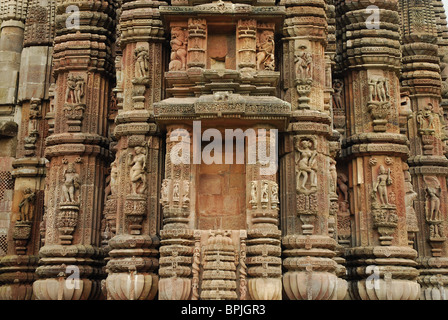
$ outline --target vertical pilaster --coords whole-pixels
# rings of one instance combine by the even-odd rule
[[[100,247],[100,225],[104,194],[104,179],[109,155],[107,133],[107,115],[110,84],[113,69],[110,48],[112,36],[108,30],[114,27],[114,6],[109,2],[103,1],[101,6],[94,7],[81,1],[76,3],[64,1],[58,3],[56,11],[56,30],[53,57],[56,94],[54,104],[54,131],[46,140],[45,156],[49,161],[47,175],[46,219],[45,244],[40,250],[40,266],[35,270],[40,279],[35,281],[33,289],[37,299],[54,300],[67,300],[94,299],[100,297],[101,266],[104,255]]]
[[[448,262],[444,257],[447,252],[446,232],[447,228],[447,188],[448,162],[445,155],[444,111],[441,102],[441,81],[440,68],[445,62],[440,63],[439,42],[443,53],[443,32],[440,28],[432,1],[400,1],[401,16],[402,22],[403,55],[402,90],[409,93],[410,107],[410,113],[407,123],[407,133],[411,142],[410,155],[408,161],[416,194],[415,206],[419,229],[414,246],[418,251],[419,255],[418,259],[420,270],[419,282],[422,287],[421,299],[430,300],[446,299],[445,294],[448,279],[445,274]]]
[[[114,134],[117,140],[115,159],[111,167],[116,173],[116,190],[112,194],[113,204],[108,212],[110,223],[115,224],[115,236],[109,240],[110,258],[107,264],[108,277],[106,281],[107,297],[112,300],[150,300],[156,296],[158,288],[158,275],[157,277],[159,239],[157,235],[160,227],[159,187],[161,182],[161,149],[162,143],[158,134],[158,128],[153,119],[153,103],[159,101],[162,95],[162,51],[163,31],[157,9],[165,2],[124,0],[122,3],[118,29],[120,37],[117,42],[121,47],[121,51],[117,58],[119,62],[119,75],[116,88],[118,115],[116,116]],[[131,286],[125,285],[126,281],[131,281]]]
[[[400,92],[398,76],[400,68],[400,49],[398,23],[397,1],[385,1],[377,2],[373,5],[359,1],[352,2],[338,1],[336,5],[340,20],[342,46],[341,53],[344,63],[342,72],[344,88],[346,119],[346,137],[342,146],[342,155],[348,164],[348,186],[350,190],[350,212],[354,215],[351,238],[351,248],[346,250],[347,266],[350,284],[349,291],[352,299],[384,299],[405,300],[418,298],[420,287],[416,280],[418,272],[415,266],[416,251],[409,247],[406,221],[404,169],[408,151],[406,136],[400,134],[399,121]]]
[[[307,1],[298,3],[283,0],[281,4],[286,6],[286,17],[283,30],[283,76],[286,93],[283,98],[292,104],[291,122],[283,142],[284,154],[281,166],[284,166],[281,178],[283,189],[286,193],[282,197],[282,242],[285,247],[283,265],[287,271],[283,276],[284,291],[289,299],[318,300],[341,299],[345,296],[346,288],[345,281],[336,276],[338,265],[334,259],[337,242],[332,238],[334,231],[334,212],[331,208],[331,184],[335,187],[336,181],[331,181],[330,142],[332,135],[330,102],[331,78],[329,57],[325,58],[325,49],[327,45],[327,33],[328,27],[325,1]]]

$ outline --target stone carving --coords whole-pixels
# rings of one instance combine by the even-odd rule
[[[20,201],[19,206],[19,213],[20,213],[18,221],[27,222],[31,222],[33,219],[34,204],[36,199],[36,193],[30,188],[26,188],[24,191],[24,195],[22,200]]]
[[[146,182],[147,154],[146,147],[138,146],[134,148],[135,154],[130,153],[128,154],[129,158],[130,174],[130,180],[131,184],[132,194],[142,194],[146,189]]]
[[[62,187],[62,191],[63,201],[67,203],[78,203],[79,201],[78,197],[76,197],[77,190],[79,190],[80,186],[80,178],[77,172],[73,163],[68,163],[67,168],[64,172],[64,181]]]
[[[421,134],[433,134],[434,132],[434,120],[436,116],[436,115],[433,111],[433,106],[430,102],[425,108],[425,109],[418,112],[416,116],[419,132]]]
[[[251,197],[250,203],[252,204],[252,208],[255,209],[257,208],[258,201],[257,190],[257,182],[255,181],[251,181],[250,197]]]
[[[294,60],[296,67],[296,77],[299,79],[303,79],[312,78],[312,74],[313,60],[312,55],[311,53],[307,51],[307,47],[302,45],[301,47],[300,45],[298,52],[295,53],[295,60]]]
[[[187,54],[187,38],[186,31],[179,27],[174,27],[171,31],[171,42],[170,40],[171,48],[171,60],[169,64],[169,71],[177,71],[186,70]]]
[[[334,109],[341,110],[345,109],[344,108],[342,100],[343,88],[343,83],[341,80],[337,79],[333,82],[333,91],[334,89],[333,96],[333,105]]]
[[[256,57],[257,61],[257,70],[265,70],[274,71],[275,67],[275,63],[274,50],[275,46],[274,39],[274,32],[270,30],[265,30],[260,33],[259,40],[256,47],[257,49]]]
[[[148,50],[144,47],[139,47],[134,50],[135,59],[135,78],[144,78],[148,77],[149,65],[149,57]]]
[[[427,193],[428,198],[427,215],[427,220],[429,221],[436,222],[441,220],[440,209],[440,187],[436,188],[427,186],[425,190]]]
[[[367,107],[373,119],[373,127],[374,131],[378,132],[382,132],[386,131],[387,118],[390,112],[390,105],[389,80],[385,78],[368,78],[369,93]]]
[[[370,102],[374,101],[385,102],[390,98],[388,87],[388,80],[386,79],[380,78],[382,79],[370,79],[368,80],[369,90],[369,100]]]
[[[388,192],[387,187],[392,184],[391,174],[391,170],[389,168],[386,172],[386,170],[383,165],[380,165],[379,167],[377,179],[373,187],[373,191],[378,195],[380,202],[381,205],[390,205],[389,203],[388,196]]]
[[[84,96],[84,90],[85,82],[82,76],[76,76],[72,74],[69,74],[67,78],[67,86],[65,100],[66,103],[77,104],[82,104],[82,100]]]
[[[209,238],[204,249],[204,270],[202,276],[202,290],[200,296],[201,299],[210,300],[234,300],[237,298],[236,287],[236,271],[235,250],[233,242],[230,236],[232,234],[228,231],[220,230],[213,230],[209,232]]]
[[[298,193],[304,193],[308,194],[317,191],[317,175],[316,171],[317,159],[317,152],[315,149],[314,140],[307,138],[295,138],[295,150],[297,151],[296,164],[296,189]]]

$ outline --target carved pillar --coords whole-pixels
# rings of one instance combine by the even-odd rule
[[[446,294],[448,279],[446,272],[448,261],[446,257],[448,246],[446,239],[448,202],[446,202],[447,190],[448,161],[445,155],[445,138],[444,126],[445,118],[443,108],[441,104],[441,83],[440,68],[444,63],[440,64],[438,47],[439,39],[438,27],[432,1],[409,1],[400,1],[401,16],[402,20],[403,60],[402,84],[403,90],[409,92],[410,104],[410,114],[407,122],[408,136],[411,142],[410,155],[408,161],[416,193],[415,210],[417,215],[419,232],[414,245],[419,254],[420,271],[419,282],[422,287],[421,299],[430,300],[447,299]],[[442,41],[442,52],[444,43]]]
[[[340,52],[344,62],[342,71],[346,109],[346,138],[342,146],[342,155],[348,166],[348,186],[350,190],[350,212],[354,215],[351,235],[352,248],[346,250],[346,255],[351,299],[384,299],[405,300],[418,298],[420,287],[416,280],[419,271],[415,268],[416,251],[408,246],[405,200],[406,193],[403,162],[407,158],[408,150],[406,137],[400,134],[399,121],[400,94],[398,77],[400,66],[400,52],[399,33],[396,26],[399,22],[396,1],[387,1],[377,2],[369,8],[370,3],[337,1],[336,5],[341,29],[340,38],[343,44]]]
[[[204,68],[206,64],[207,36],[207,23],[205,19],[190,18],[188,21],[188,47],[187,64],[188,68]]]
[[[284,99],[292,103],[292,117],[288,132],[284,137],[281,161],[282,201],[282,243],[285,248],[283,266],[287,270],[283,277],[284,290],[289,299],[317,300],[342,299],[346,292],[345,281],[337,277],[338,264],[334,259],[337,242],[332,237],[334,233],[334,221],[332,216],[330,190],[330,140],[332,133],[328,96],[324,91],[328,89],[331,78],[325,58],[325,48],[327,44],[327,26],[326,5],[324,1],[316,3],[306,2],[298,4],[284,1],[287,13],[283,30],[283,78],[286,91]]]
[[[108,242],[110,259],[106,267],[108,274],[106,281],[107,299],[114,300],[150,300],[156,296],[158,288],[158,277],[156,273],[158,266],[158,248],[160,240],[157,235],[159,228],[159,199],[161,142],[157,134],[158,128],[153,121],[153,103],[160,100],[162,87],[162,52],[163,32],[157,10],[165,2],[124,0],[121,5],[119,23],[117,30],[119,37],[116,44],[121,48],[116,60],[118,64],[116,93],[118,114],[115,119],[114,135],[117,140],[115,160],[111,163],[111,172],[115,171],[116,187],[107,201],[110,206],[105,217],[115,234]],[[126,285],[126,281],[131,281],[132,285]]]
[[[21,105],[19,134],[15,158],[12,164],[13,168],[12,175],[15,179],[13,201],[9,239],[14,245],[10,247],[10,253],[1,259],[0,280],[2,284],[0,291],[0,299],[28,300],[33,298],[32,282],[36,279],[35,270],[37,266],[40,244],[40,226],[44,213],[44,179],[45,175],[44,140],[47,136],[46,127],[44,119],[49,107],[50,62],[52,41],[54,36],[53,31],[55,6],[54,1],[43,1],[36,0],[28,2],[28,9],[22,12],[26,15],[24,34],[23,49],[20,53],[20,76],[18,80],[17,103]],[[8,78],[15,74],[4,71]],[[9,41],[16,41],[19,39],[9,39]],[[9,66],[14,68],[14,63]]]
[[[190,198],[192,184],[190,180],[191,175],[190,160],[193,155],[189,153],[191,140],[190,135],[191,128],[180,126],[167,127],[167,142],[165,162],[165,176],[162,183],[160,202],[163,208],[163,230],[161,230],[160,268],[159,272],[160,278],[159,300],[189,300],[192,293],[192,281],[193,269],[198,273],[199,264],[196,259],[196,268],[191,265],[195,242],[193,238],[194,234],[192,227],[190,213],[195,211]],[[199,274],[197,274],[192,298],[199,298],[198,292]],[[200,235],[195,235],[196,242],[200,240]]]
[[[282,296],[281,267],[281,232],[278,227],[279,201],[279,189],[277,181],[277,171],[273,172],[263,172],[267,165],[258,162],[255,164],[248,164],[246,167],[246,180],[248,205],[247,210],[248,229],[247,234],[247,256],[246,260],[248,280],[247,282],[249,295],[248,299],[259,300],[281,300]],[[259,128],[257,140],[252,142],[248,139],[247,151],[249,155],[257,149],[266,154],[271,154],[271,152],[277,152],[278,135],[266,128]]]
[[[94,8],[81,2],[74,4],[77,8],[79,20],[75,19],[74,26],[68,23],[74,14],[66,8],[73,3],[64,2],[58,4],[57,9],[53,58],[56,94],[54,104],[54,123],[53,134],[46,139],[45,157],[49,160],[47,176],[48,181],[46,191],[45,245],[40,249],[40,266],[35,270],[40,279],[35,281],[33,289],[37,299],[53,300],[97,299],[100,294],[101,266],[104,255],[100,247],[100,224],[104,191],[105,167],[109,157],[107,133],[107,114],[112,66],[112,58],[110,54],[111,35],[106,31],[113,26],[114,7],[108,4]]]

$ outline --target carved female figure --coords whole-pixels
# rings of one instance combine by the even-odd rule
[[[381,204],[385,205],[389,205],[388,198],[387,190],[387,186],[392,184],[392,182],[390,168],[387,172],[383,165],[380,165],[377,180],[374,185],[373,189],[379,196]]]
[[[433,187],[428,187],[427,186],[426,191],[429,197],[429,210],[427,219],[430,221],[439,221],[440,219],[440,187],[437,188]]]
[[[298,140],[295,147],[299,154],[298,160],[296,160],[296,176],[297,190],[307,190],[306,185],[309,179],[311,189],[312,188],[317,186],[317,176],[315,167],[316,163],[316,158],[317,154],[316,150],[312,150],[313,143],[309,140]]]
[[[148,55],[148,51],[143,47],[140,47],[135,50],[136,63],[135,64],[135,77],[138,78],[142,78],[147,76],[147,73],[149,69]]]
[[[84,79],[80,76],[76,78],[75,89],[74,88],[75,99],[75,103],[80,104],[83,96],[84,96]]]
[[[64,184],[62,185],[63,197],[65,202],[76,202],[75,197],[75,192],[80,186],[80,181],[79,176],[76,171],[73,163],[69,163],[67,168],[64,173]]]
[[[257,48],[257,55],[256,53],[257,61],[257,70],[274,70],[274,49],[275,45],[274,40],[274,32],[270,30],[266,30],[261,33],[260,38],[260,42],[257,42],[256,46]]]
[[[22,200],[20,201],[19,206],[20,217],[19,220],[21,221],[28,222],[32,220],[33,216],[33,205],[35,201],[36,197],[36,194],[30,188],[26,188],[24,191],[24,196]]]
[[[334,91],[333,96],[334,108],[340,110],[344,109],[343,108],[342,103],[342,95],[343,85],[342,81],[338,80],[335,80],[333,85],[333,89]]]
[[[143,147],[137,146],[139,147],[135,147],[135,154],[130,163],[131,168],[130,171],[130,179],[132,186],[132,193],[135,194],[142,193],[146,188],[146,178],[145,174],[146,168],[146,149]],[[133,154],[129,154],[130,158]]]

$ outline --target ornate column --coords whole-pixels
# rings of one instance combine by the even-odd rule
[[[162,183],[160,199],[163,209],[163,230],[161,230],[160,268],[159,272],[160,278],[159,300],[178,300],[199,299],[198,287],[199,281],[199,274],[194,274],[194,270],[199,271],[200,261],[191,259],[197,246],[199,256],[201,252],[200,245],[201,233],[194,233],[193,226],[194,211],[195,205],[195,200],[191,198],[191,189],[195,189],[191,180],[191,162],[193,154],[189,144],[193,142],[191,138],[191,130],[190,126],[175,125],[167,127],[166,153],[165,160],[165,175]],[[213,244],[211,246],[209,255],[213,256]],[[207,293],[201,293],[201,298]],[[177,155],[175,160],[172,156]],[[195,281],[191,278],[196,276]],[[213,281],[211,277],[209,282]]]
[[[44,212],[44,179],[45,175],[44,140],[46,136],[44,117],[48,110],[49,104],[50,62],[52,41],[54,37],[53,31],[55,6],[53,1],[37,1],[29,1],[25,23],[23,47],[21,51],[20,74],[18,81],[18,94],[17,101],[21,106],[21,121],[16,156],[12,164],[13,168],[12,175],[15,179],[13,205],[11,219],[9,239],[14,245],[10,247],[9,254],[1,259],[0,280],[3,284],[0,288],[1,299],[27,300],[33,298],[32,283],[36,279],[35,270],[37,266],[40,244],[40,225]]]
[[[403,57],[402,90],[408,92],[410,101],[410,113],[407,121],[408,136],[411,142],[410,155],[408,161],[416,194],[415,205],[419,231],[416,238],[414,247],[418,250],[419,255],[418,259],[420,271],[419,282],[422,288],[421,299],[432,300],[447,299],[446,294],[448,279],[446,274],[448,265],[446,236],[447,224],[447,189],[448,161],[445,155],[445,133],[443,128],[445,120],[443,109],[441,105],[441,82],[438,46],[439,38],[434,9],[431,1],[409,1],[400,1],[402,24]]]
[[[45,235],[45,244],[40,250],[39,267],[35,270],[40,279],[34,282],[33,290],[37,299],[54,300],[67,300],[94,299],[100,297],[100,287],[102,260],[105,256],[100,248],[100,223],[104,195],[106,164],[109,159],[107,132],[107,118],[112,62],[110,47],[113,38],[108,30],[114,27],[114,7],[108,2],[103,1],[101,6],[92,7],[90,2],[80,1],[76,3],[63,1],[58,4],[56,14],[56,32],[53,57],[55,84],[53,134],[46,139],[45,157],[49,160],[47,173]]]
[[[281,265],[281,232],[278,227],[279,223],[278,218],[280,206],[279,205],[279,187],[277,181],[277,172],[270,174],[263,174],[263,169],[266,166],[258,161],[254,164],[248,164],[246,167],[246,182],[248,198],[247,216],[248,226],[246,246],[247,255],[245,263],[247,266],[247,273],[248,277],[247,284],[249,294],[247,299],[260,300],[281,300],[282,296],[282,285],[281,278],[282,274]],[[278,135],[274,135],[267,127],[258,129],[257,141],[252,142],[248,139],[247,152],[249,154],[255,150],[266,150],[266,154],[270,154],[277,151]]]
[[[164,6],[166,2],[123,0],[119,22],[117,43],[121,46],[121,52],[117,57],[119,68],[116,87],[118,115],[115,120],[114,136],[117,140],[115,158],[111,166],[111,173],[114,172],[114,188],[106,201],[107,209],[107,223],[114,231],[114,236],[108,242],[110,258],[106,267],[108,274],[106,281],[107,300],[150,300],[156,296],[158,288],[158,248],[160,240],[157,235],[160,227],[159,188],[161,181],[161,140],[158,134],[158,128],[153,119],[153,103],[159,101],[162,95],[162,45],[164,40],[159,13],[159,6]]]
[[[334,164],[330,159],[330,141],[332,135],[329,93],[331,78],[331,73],[326,71],[329,67],[325,57],[325,50],[327,43],[327,26],[326,3],[322,1],[307,1],[299,3],[291,1],[280,1],[286,8],[286,17],[283,29],[283,75],[285,91],[284,99],[291,102],[292,108],[291,122],[283,141],[283,146],[280,153],[282,204],[282,243],[285,248],[283,252],[284,258],[283,265],[287,272],[283,275],[284,291],[289,299],[316,300],[343,299],[346,292],[346,283],[336,275],[338,265],[334,258],[336,254],[335,250],[337,243],[332,237],[334,233],[334,212],[331,208],[331,189],[336,185],[331,168]]]
[[[369,2],[355,1],[337,1],[336,6],[339,15],[340,35],[342,42],[341,53],[344,63],[342,71],[346,109],[347,136],[342,145],[342,154],[348,165],[348,186],[350,190],[350,211],[354,216],[351,234],[352,248],[346,250],[350,297],[354,299],[384,299],[405,300],[418,298],[420,287],[416,280],[418,275],[415,259],[417,252],[408,246],[405,200],[406,192],[404,174],[406,167],[404,162],[409,152],[406,137],[400,133],[399,118],[400,93],[398,76],[400,68],[399,18],[397,10],[397,1],[375,1],[372,7]]]

